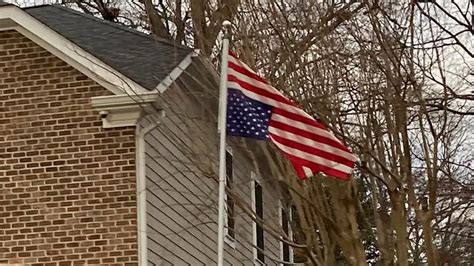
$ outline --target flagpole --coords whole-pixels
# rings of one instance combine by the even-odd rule
[[[226,170],[226,121],[227,113],[226,115],[227,107],[227,72],[228,64],[229,42],[231,31],[230,27],[231,23],[228,21],[224,21],[222,25],[223,39],[221,60],[219,108],[219,112],[218,131],[220,135],[219,150],[219,190],[218,213],[218,258],[217,265],[222,266],[224,258],[224,227],[225,219],[224,221],[225,207],[224,208],[225,200]]]

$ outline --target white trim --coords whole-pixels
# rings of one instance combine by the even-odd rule
[[[256,207],[255,188],[255,182],[257,182],[255,173],[251,171],[251,198],[252,214],[254,219],[256,219]],[[256,232],[257,230],[257,226],[256,222],[252,219],[252,243],[254,247],[253,248],[253,257],[254,261],[258,260],[257,257],[257,249],[255,248],[257,245],[257,236]]]
[[[230,246],[231,247],[235,249],[235,240],[236,236],[235,227],[235,221],[236,216],[234,212],[234,237],[229,236],[229,230],[227,226],[228,224],[228,219],[227,204],[224,205],[226,211],[224,213],[224,225],[226,225],[224,228],[224,242]],[[232,163],[233,161],[233,156],[234,158],[232,147],[228,145],[226,145],[226,152],[229,152],[232,157]],[[227,202],[227,193],[224,193],[224,202]],[[226,175],[225,182],[225,186],[227,186],[227,172]],[[234,180],[234,174],[231,179]],[[235,211],[235,206],[234,209]]]
[[[290,207],[288,215],[287,213],[288,233],[288,235],[289,239],[293,240],[293,234],[291,226],[292,214],[292,210]],[[283,226],[283,208],[281,200],[278,201],[279,215],[279,222],[280,226]],[[283,247],[284,243],[282,241],[278,241],[280,242],[280,260],[282,261],[284,260]],[[294,262],[293,257],[293,249],[290,245],[289,248],[289,262],[292,263]],[[280,265],[285,265],[282,263],[280,263]]]
[[[257,238],[257,223],[253,220],[252,221],[252,231],[253,257],[254,265],[266,265],[258,259]],[[256,207],[255,188],[256,188],[255,184],[258,183],[261,187],[261,184],[256,175],[252,170],[250,174],[251,176],[251,199],[252,215],[254,215],[253,219],[257,218],[256,213]],[[263,189],[262,191],[262,201],[263,199]]]
[[[198,56],[200,51],[196,49],[185,57],[170,73],[169,75],[168,75],[157,85],[156,90],[161,93],[164,93],[172,84],[184,71],[192,62],[192,58]]]
[[[0,26],[4,25],[6,29],[14,29],[40,46],[78,70],[104,87],[113,93],[118,95],[123,94],[144,94],[150,92],[129,78],[122,74],[92,55],[54,31],[18,7],[13,5],[0,7]]]
[[[293,209],[291,208],[289,209],[288,218],[288,234],[289,238],[293,241],[293,233],[291,225],[292,225],[293,217]],[[290,262],[293,263],[294,263],[294,251],[292,246],[289,246],[289,252]]]
[[[142,113],[159,97],[156,93],[154,94],[148,94],[132,96],[124,95],[119,95],[92,97],[91,102],[92,107],[100,113],[104,128],[110,128],[130,126],[134,126]]]
[[[135,136],[136,146],[136,169],[137,187],[136,191],[137,209],[137,229],[139,266],[143,266],[148,265],[147,255],[148,251],[147,246],[147,220],[146,203],[147,205],[146,196],[146,163],[145,136],[152,130],[159,126],[161,120],[165,115],[164,111],[159,111],[159,119],[153,119],[155,122],[143,128],[137,123]]]
[[[283,232],[283,208],[281,200],[279,200],[278,203],[278,210],[279,224]],[[283,250],[284,244],[282,241],[279,241],[280,252],[280,260],[283,261],[284,259],[284,254]],[[283,263],[278,264],[281,265],[283,265]]]
[[[136,192],[137,206],[137,227],[138,247],[139,265],[147,265],[147,230],[146,199],[146,173],[145,154],[144,131],[140,130],[140,126],[138,124],[136,130],[136,164],[137,186]]]
[[[227,231],[225,231],[225,233],[224,242],[232,248],[234,249],[236,248],[236,244],[234,243],[236,243],[235,238],[233,238],[227,234]]]
[[[149,94],[133,95],[123,95],[103,96],[91,97],[91,103],[93,107],[106,107],[114,109],[115,108],[119,108],[122,106],[128,106],[133,104],[138,105],[148,104],[157,100],[159,95],[155,93],[147,93]]]

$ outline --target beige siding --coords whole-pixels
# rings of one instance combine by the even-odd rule
[[[217,94],[216,90],[205,91],[202,86],[188,78],[185,82],[179,82],[165,93],[157,104],[166,111],[166,116],[160,125],[146,137],[147,191],[148,245],[149,265],[211,265],[216,263],[217,235],[217,209],[218,185],[215,179],[217,170],[217,136],[215,119],[216,101],[209,93]],[[236,231],[235,248],[226,244],[225,263],[235,265],[253,265],[252,230],[252,221],[236,206]],[[250,179],[251,163],[234,140],[228,140],[233,147],[235,191],[244,202],[250,206],[251,202]],[[276,194],[264,187],[265,219],[278,221],[277,200],[272,197]],[[279,242],[267,236],[266,249],[271,257],[279,258]],[[272,266],[272,260],[268,257],[267,264]]]

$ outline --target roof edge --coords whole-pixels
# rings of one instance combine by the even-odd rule
[[[187,55],[162,81],[157,85],[156,90],[161,93],[164,93],[179,77],[186,69],[192,62],[192,58],[195,57],[199,56],[200,52],[198,48]]]
[[[85,75],[92,79],[108,90],[117,95],[124,95],[145,94],[151,92],[131,79],[86,51],[35,18],[17,6],[13,5],[0,6],[0,20],[4,19],[12,21],[16,26],[12,27],[8,27],[8,29],[14,29],[51,53],[75,68]]]

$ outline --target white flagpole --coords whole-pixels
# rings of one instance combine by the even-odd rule
[[[218,213],[218,258],[217,265],[222,266],[224,258],[224,225],[225,221],[224,218],[225,208],[224,206],[225,202],[224,200],[226,180],[226,121],[227,113],[226,115],[227,107],[227,79],[228,57],[229,49],[230,29],[231,23],[228,21],[224,21],[222,30],[223,32],[222,56],[221,60],[220,85],[219,114],[218,127],[218,131],[220,135],[219,150],[219,190]]]

